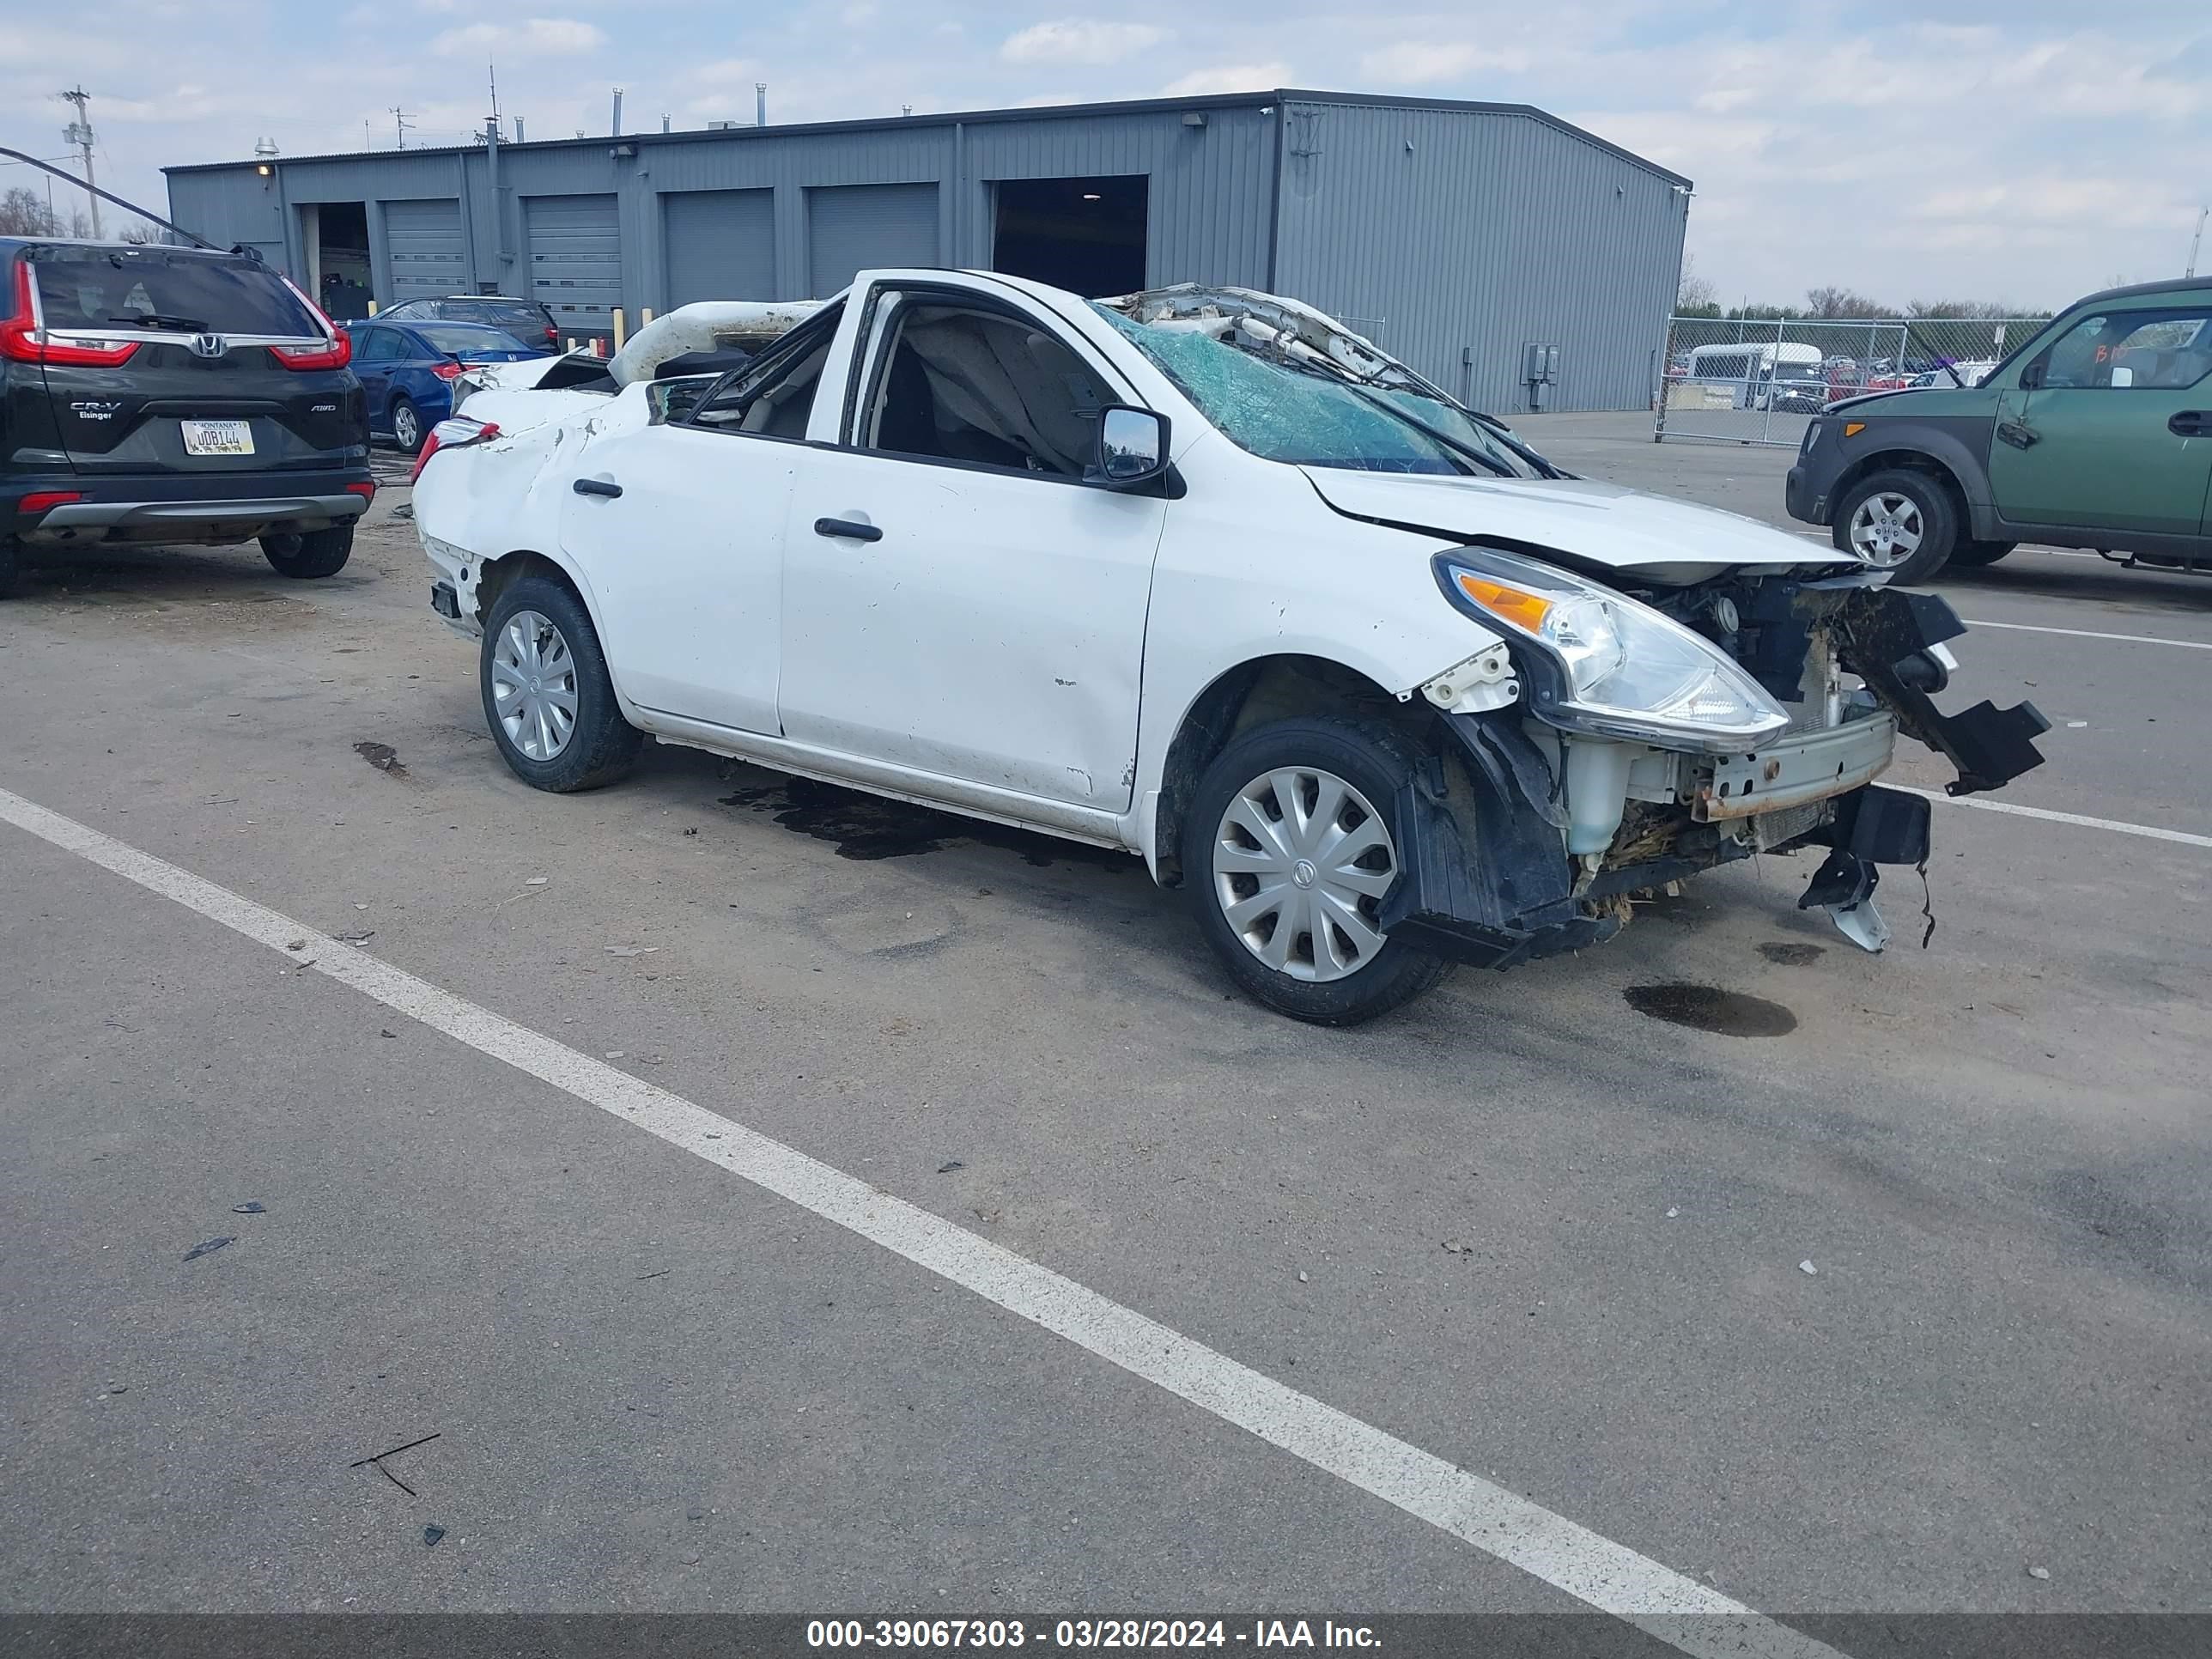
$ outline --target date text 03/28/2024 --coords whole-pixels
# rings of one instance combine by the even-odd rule
[[[1054,1620],[939,1619],[929,1620],[810,1620],[805,1632],[809,1649],[946,1650],[964,1648],[1012,1650],[1035,1644],[1064,1650],[1124,1650],[1247,1647],[1255,1649],[1374,1649],[1380,1643],[1370,1626],[1339,1624],[1332,1620],[1259,1620],[1240,1627],[1223,1620],[1061,1619]]]

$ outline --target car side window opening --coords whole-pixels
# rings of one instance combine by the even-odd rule
[[[990,308],[915,296],[902,300],[873,381],[871,400],[860,415],[856,442],[862,448],[895,455],[966,463],[1073,479],[1084,477],[1094,452],[1100,408],[1116,400],[1070,346],[1024,319]]]
[[[686,424],[709,429],[799,440],[805,437],[814,396],[837,328],[842,305],[826,309],[790,332],[744,368],[726,378],[696,409]]]
[[[2032,386],[2046,389],[2072,388],[2179,390],[2193,386],[2212,372],[2212,312],[2141,311],[2094,315],[2083,319],[2039,356],[2025,379]]]
[[[380,327],[368,330],[360,354],[361,361],[367,362],[392,362],[399,360],[404,356],[404,343],[401,338],[393,330]]]

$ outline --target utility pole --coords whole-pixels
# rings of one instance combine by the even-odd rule
[[[77,119],[64,131],[65,142],[81,150],[90,211],[93,240],[101,239],[99,198],[90,192],[94,181],[93,151],[95,137],[88,118],[89,95],[80,84],[58,95],[76,107]]]
[[[2190,256],[2185,278],[2195,276],[2197,264],[2208,216],[2212,216],[2212,205],[2201,208],[2196,232],[2193,237]]]
[[[406,119],[400,106],[392,106],[390,112],[395,118],[398,149],[404,150],[405,144],[405,133],[412,124]]]

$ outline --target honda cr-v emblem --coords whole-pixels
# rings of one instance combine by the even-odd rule
[[[204,357],[212,358],[222,356],[226,349],[224,338],[218,334],[204,333],[194,337],[191,343],[191,348],[195,354]]]

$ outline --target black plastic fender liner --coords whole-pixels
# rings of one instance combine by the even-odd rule
[[[2045,763],[2033,740],[2051,726],[2031,702],[2001,709],[1987,699],[1953,716],[1936,708],[1929,690],[1929,678],[1914,660],[1929,647],[1967,631],[1948,602],[1938,596],[1884,587],[1853,592],[1840,611],[1838,629],[1846,666],[1860,676],[1884,705],[1896,713],[1902,730],[1951,760],[1960,774],[1946,789],[1954,797],[1996,788]]]
[[[1449,714],[1441,718],[1476,786],[1464,800],[1451,798],[1451,769],[1437,755],[1398,792],[1396,817],[1401,878],[1382,905],[1377,924],[1389,934],[1462,962],[1498,968],[1607,939],[1620,927],[1616,918],[1582,916],[1572,896],[1573,869],[1565,852],[1557,785],[1542,751],[1510,718]]]
[[[1811,839],[1871,865],[1885,864],[1917,866],[1923,864],[1930,854],[1932,805],[1925,797],[1869,784],[1838,799],[1835,814]]]

